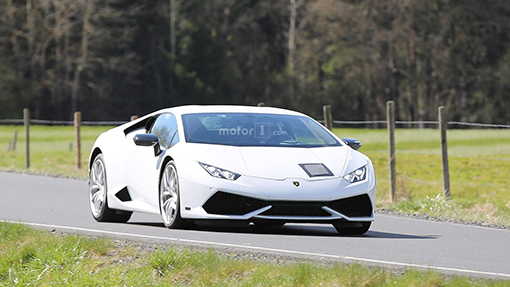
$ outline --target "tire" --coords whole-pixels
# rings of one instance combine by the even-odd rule
[[[367,232],[371,226],[371,222],[356,222],[352,223],[343,221],[338,221],[340,222],[333,222],[333,225],[337,231],[339,233],[343,235],[361,235]]]
[[[114,222],[125,223],[130,219],[132,212],[109,209],[107,202],[107,179],[103,154],[98,154],[93,161],[93,163],[90,169],[89,178],[89,200],[91,213],[95,220],[99,222]]]
[[[159,200],[160,204],[160,213],[164,224],[167,228],[172,229],[183,228],[189,226],[189,222],[183,220],[180,214],[180,194],[178,176],[174,161],[169,161],[166,165],[160,180]]]

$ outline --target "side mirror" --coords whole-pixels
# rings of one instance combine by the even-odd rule
[[[342,141],[347,145],[352,148],[352,149],[357,150],[362,146],[362,144],[358,139],[348,138],[342,138]]]
[[[153,134],[136,134],[133,139],[134,143],[138,146],[153,146],[159,143],[159,140],[157,136]]]
[[[156,156],[160,155],[162,151],[161,151],[159,143],[159,140],[157,136],[153,134],[138,134],[133,137],[133,139],[134,143],[138,146],[146,146],[148,147],[153,146],[154,148],[154,152],[155,156]]]

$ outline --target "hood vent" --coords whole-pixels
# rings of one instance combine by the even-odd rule
[[[299,164],[299,165],[309,176],[310,177],[329,176],[333,176],[333,174],[324,164],[320,163],[309,163],[305,164]]]

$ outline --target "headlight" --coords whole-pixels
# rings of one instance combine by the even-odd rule
[[[198,162],[211,176],[230,180],[234,180],[238,179],[241,175],[230,171],[213,166],[202,163]]]
[[[366,166],[364,166],[344,176],[343,178],[349,182],[349,183],[353,183],[362,181],[366,179],[367,177],[367,170]]]

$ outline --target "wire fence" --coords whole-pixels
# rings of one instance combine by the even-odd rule
[[[448,121],[447,126],[459,126],[481,128],[487,128],[506,129],[510,128],[510,125],[499,124],[474,123],[470,122]],[[364,126],[373,125],[387,125],[388,121],[384,120],[368,121],[342,121],[336,120],[332,123],[337,126],[342,125],[366,125]],[[459,155],[450,152],[448,155],[450,157],[470,159],[487,161],[510,162],[510,158],[499,158],[476,156]],[[430,185],[439,186],[443,185],[443,182],[433,181],[426,181],[410,177],[402,174],[398,174],[397,177],[417,183],[425,185]],[[395,124],[411,126],[409,125],[435,125],[439,126],[439,121],[395,121]],[[498,187],[509,188],[510,185],[479,184],[474,183],[454,182],[455,186],[484,187]],[[432,155],[440,157],[442,153],[438,152],[431,152],[410,150],[396,149],[397,154],[398,153],[419,154]],[[377,153],[388,153],[388,150],[378,150]]]
[[[451,126],[457,125],[460,126],[465,126],[487,128],[510,128],[510,125],[502,124],[496,124],[476,123],[466,122],[450,121],[446,123]],[[376,124],[387,125],[387,120],[365,121],[349,121],[333,120],[333,124],[337,125],[354,125],[358,126],[362,125],[366,126]],[[29,123],[37,125],[60,126],[72,126],[75,122],[69,121],[47,120],[31,119]],[[82,126],[117,126],[128,122],[129,121],[82,121]],[[409,125],[439,125],[439,121],[395,121],[395,124],[411,126]],[[0,119],[0,125],[24,125],[24,119]],[[324,120],[319,120],[319,122],[324,123]]]
[[[438,107],[438,121],[395,121],[394,101],[388,101],[386,107],[387,120],[359,121],[351,121],[337,120],[333,121],[330,106],[323,106],[324,117],[324,121],[320,121],[328,128],[354,126],[364,128],[377,129],[384,128],[388,128],[388,151],[374,151],[378,153],[388,153],[389,173],[389,184],[391,195],[391,200],[396,202],[397,194],[397,177],[402,180],[416,183],[424,185],[443,186],[444,199],[450,198],[450,177],[448,157],[480,161],[493,161],[495,166],[504,162],[510,162],[509,158],[499,158],[478,156],[460,155],[449,153],[448,150],[447,129],[509,129],[510,125],[506,124],[479,123],[454,121],[448,121],[443,107]],[[398,155],[403,153],[414,154],[425,154],[437,156],[440,159],[443,178],[443,182],[417,179],[407,175],[407,171],[397,174],[396,167],[396,159]],[[432,126],[440,130],[440,149],[436,152],[395,149],[395,127],[398,126],[403,128],[420,129]],[[502,188],[506,189],[510,187],[506,182],[499,182],[494,184],[482,182],[473,181],[467,178],[461,181],[456,181],[452,183],[456,186],[466,187],[475,189],[484,188]]]
[[[335,127],[355,126],[361,128],[373,127],[373,125],[381,125],[375,127],[380,128],[388,126],[388,120],[360,121],[355,121],[333,120],[330,117],[331,128],[334,124]],[[459,126],[460,127],[467,127],[489,129],[509,129],[510,125],[500,124],[475,123],[471,122],[448,121],[446,124],[451,127]],[[394,123],[405,128],[414,129],[420,128],[426,125],[433,125],[437,127],[441,125],[439,121],[394,121]],[[36,125],[57,126],[72,126],[77,124],[73,121],[64,121],[50,120],[30,119],[28,123]],[[450,152],[447,156],[452,157],[486,161],[505,162],[510,162],[510,158],[499,158],[478,156],[460,155]],[[130,121],[81,121],[81,126],[119,126]],[[443,182],[437,181],[429,181],[417,179],[404,174],[398,174],[396,176],[401,179],[425,185],[439,186],[443,185]],[[455,186],[486,187],[499,187],[508,188],[510,185],[492,184],[479,184],[472,182],[455,182]],[[396,149],[395,153],[418,154],[431,155],[441,157],[442,155],[440,151],[436,152]],[[25,125],[24,119],[0,119],[0,125]],[[388,150],[377,150],[371,152],[380,153],[388,153]],[[323,119],[318,121],[325,124]],[[17,134],[16,132],[14,143],[15,144]],[[11,143],[9,143],[9,150]]]
[[[510,162],[510,158],[496,158],[486,157],[474,156],[460,155],[452,153],[449,153],[448,156],[451,157],[463,158],[480,160],[495,161]],[[410,150],[396,149],[396,152],[400,153],[417,154],[418,154],[440,156],[442,155],[438,152],[430,152],[420,151]],[[388,153],[388,151],[386,150],[376,150],[375,153]]]
[[[65,121],[49,120],[45,120],[31,119],[30,124],[40,125],[55,126],[73,126],[75,121]],[[125,123],[128,121],[82,121],[82,126],[117,126]],[[0,125],[24,125],[24,120],[22,119],[0,119]]]
[[[500,124],[494,124],[474,123],[466,122],[450,121],[446,123],[449,125],[469,126],[473,127],[496,128],[510,128],[510,125]],[[334,120],[332,124],[339,125],[365,125],[382,124],[387,125],[387,120],[365,121],[344,121]],[[425,124],[434,125],[439,125],[439,121],[395,121],[395,124],[406,125],[427,125]],[[322,119],[320,122],[324,122]]]

